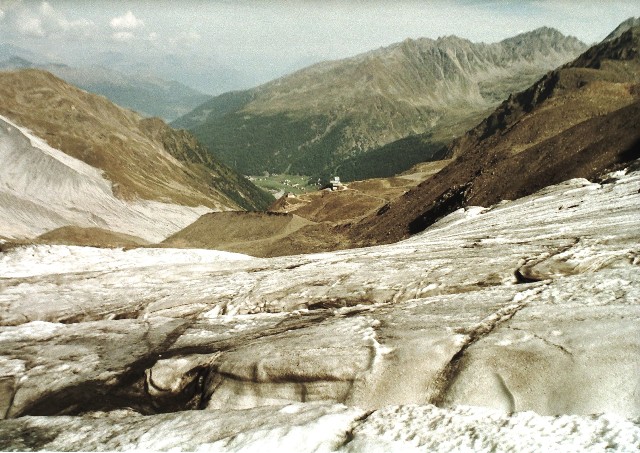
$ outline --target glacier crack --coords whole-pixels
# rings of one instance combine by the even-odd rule
[[[531,297],[542,291],[543,287],[535,287],[516,294],[513,300],[514,303],[501,308],[483,319],[478,323],[470,328],[466,329],[464,341],[459,349],[437,375],[434,380],[434,391],[431,396],[429,403],[439,406],[443,405],[447,394],[458,373],[462,359],[467,349],[480,340],[491,334],[496,328],[512,319],[516,314],[527,306]]]

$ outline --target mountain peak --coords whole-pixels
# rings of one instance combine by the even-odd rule
[[[624,29],[620,27],[610,35],[613,38],[607,39],[592,47],[569,65],[579,67],[599,68],[605,60],[637,61],[640,54],[640,25]]]
[[[631,28],[640,26],[640,17],[631,17],[624,21],[606,37],[603,41],[604,42],[612,40],[620,36],[625,32]]]
[[[0,61],[0,70],[11,70],[16,69],[31,68],[35,65],[30,61],[26,59],[22,58],[18,56],[13,56],[3,61]]]
[[[458,46],[461,45],[467,45],[473,43],[469,40],[464,38],[459,37],[456,35],[448,35],[442,36],[437,38],[436,42],[437,44],[452,45]]]
[[[507,44],[529,44],[536,45],[539,43],[553,43],[554,47],[560,47],[580,49],[586,49],[587,45],[575,37],[565,35],[558,30],[554,28],[544,26],[536,29],[519,34],[510,38],[505,39],[500,43]]]
[[[559,38],[565,37],[565,35],[555,28],[546,26],[543,26],[528,32],[523,33],[520,35],[543,36],[549,36]]]

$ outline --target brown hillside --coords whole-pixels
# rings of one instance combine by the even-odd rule
[[[254,256],[262,256],[271,255],[270,251],[277,247],[279,241],[296,231],[312,223],[296,215],[279,213],[239,212],[217,212],[201,216],[197,221],[163,241],[162,246],[184,248],[208,248],[250,254]]]
[[[38,237],[35,242],[49,244],[58,244],[97,247],[138,247],[150,244],[141,238],[121,233],[114,232],[98,228],[85,228],[74,226],[67,226],[50,231]]]
[[[159,119],[144,119],[134,112],[118,107],[103,97],[88,93],[64,82],[49,73],[38,70],[23,70],[15,72],[0,72],[0,113],[15,122],[30,129],[38,136],[46,140],[51,146],[104,171],[105,175],[113,184],[114,193],[124,199],[141,198],[193,206],[202,205],[220,209],[262,207],[266,201],[264,194],[243,178],[212,159],[189,133],[174,131]]]
[[[162,245],[172,247],[186,247],[209,248],[249,254],[253,256],[264,257],[309,253],[348,248],[352,244],[344,234],[351,224],[379,211],[390,201],[403,194],[419,182],[411,176],[375,179],[350,183],[348,189],[339,191],[319,191],[290,198],[285,196],[273,203],[267,213],[245,212],[226,212],[206,214],[191,225],[164,241]]]

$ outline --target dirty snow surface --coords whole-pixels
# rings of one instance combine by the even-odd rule
[[[159,242],[193,222],[211,209],[204,207],[195,208],[146,200],[127,202],[116,198],[113,193],[111,183],[103,177],[102,171],[49,146],[45,141],[0,115],[0,212],[0,231],[5,237],[15,239],[32,238],[63,226],[96,227],[136,236],[152,242]]]
[[[0,450],[342,451],[346,452],[485,451],[639,451],[640,440],[640,171],[611,173],[601,184],[578,179],[548,188],[532,196],[488,208],[470,208],[453,213],[423,233],[398,244],[340,252],[266,259],[213,251],[163,249],[109,250],[61,246],[29,246],[0,253],[0,426]]]

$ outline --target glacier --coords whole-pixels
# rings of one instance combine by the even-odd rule
[[[575,178],[527,197],[491,206],[459,209],[416,236],[395,244],[352,250],[266,259],[215,251],[167,249],[103,249],[57,245],[29,245],[11,248],[0,254],[0,425],[0,450],[327,451],[638,451],[640,445],[640,165],[636,162],[628,170],[612,173],[595,182]]]

